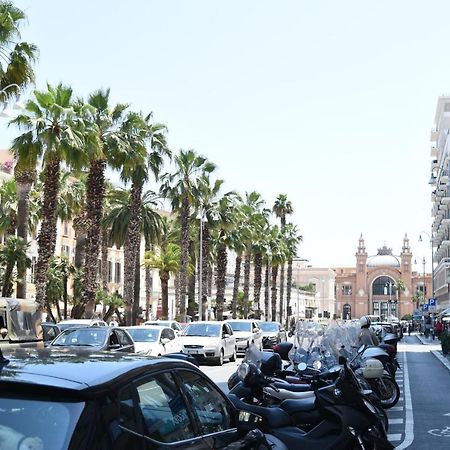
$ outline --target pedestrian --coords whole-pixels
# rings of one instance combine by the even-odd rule
[[[438,338],[439,340],[439,337],[443,330],[443,325],[441,321],[439,319],[436,323],[434,328],[435,334]]]
[[[412,325],[411,323],[408,323],[408,336],[409,336],[411,335]]]

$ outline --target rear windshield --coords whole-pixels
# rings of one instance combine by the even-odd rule
[[[84,407],[84,403],[69,403],[52,401],[30,400],[0,396],[0,444],[5,444],[1,448],[18,450],[17,449],[61,450],[68,448],[74,428]]]
[[[191,323],[186,329],[184,334],[187,336],[193,336],[214,337],[218,337],[220,334],[221,326],[222,325],[218,324]]]
[[[275,332],[279,330],[279,326],[278,323],[268,322],[261,322],[261,329],[266,332]]]
[[[231,321],[229,322],[228,322],[232,328],[234,332],[243,331],[251,331],[251,323],[249,322],[235,322]]]

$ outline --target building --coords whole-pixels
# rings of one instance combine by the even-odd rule
[[[450,293],[449,289],[450,275],[450,216],[449,209],[450,201],[449,168],[450,155],[448,134],[450,130],[450,96],[442,96],[438,98],[435,119],[435,128],[431,130],[431,175],[429,183],[432,187],[431,199],[432,205],[431,213],[432,219],[432,225],[430,241],[433,258],[433,289],[438,311],[450,307]]]
[[[386,318],[392,316],[400,318],[407,314],[412,314],[423,302],[423,298],[427,299],[432,293],[432,276],[424,272],[421,274],[412,270],[413,257],[407,236],[405,234],[401,253],[397,256],[393,254],[391,249],[385,245],[378,249],[377,254],[369,256],[366,249],[364,240],[361,234],[356,253],[356,264],[354,268],[335,268],[335,275],[336,301],[335,310],[336,316],[345,319],[358,318],[366,314],[375,314]]]

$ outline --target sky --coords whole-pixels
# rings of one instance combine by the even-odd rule
[[[431,232],[430,137],[438,96],[450,92],[450,59],[448,51],[450,2],[446,0],[380,0],[376,2],[361,0],[268,1],[264,0],[140,0],[118,1],[18,0],[14,3],[26,12],[29,21],[22,31],[22,39],[35,43],[41,51],[35,74],[37,88],[60,82],[71,85],[78,96],[84,96],[99,88],[110,87],[113,102],[129,102],[134,110],[153,111],[155,119],[168,125],[171,150],[192,148],[218,165],[217,176],[225,180],[225,191],[259,191],[270,208],[279,193],[287,194],[296,212],[288,219],[299,226],[303,239],[298,255],[318,267],[355,266],[355,254],[361,232],[370,256],[385,244],[398,255],[406,232],[418,264],[415,269],[421,272],[424,255],[430,272],[431,249],[427,235],[418,243],[420,231]],[[5,148],[17,133],[7,129],[3,118],[0,145]]]

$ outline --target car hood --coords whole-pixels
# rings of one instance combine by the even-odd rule
[[[216,345],[219,343],[220,339],[219,337],[214,337],[194,336],[181,336],[181,344],[184,345],[193,345],[212,346]]]
[[[278,332],[276,331],[263,331],[262,334],[263,337],[274,337],[278,336]]]
[[[250,338],[252,335],[252,333],[247,331],[235,331],[233,332],[236,338]]]
[[[151,351],[157,347],[158,343],[156,342],[136,342],[135,340],[134,345],[136,354],[137,353],[142,352],[146,352],[150,353]]]

